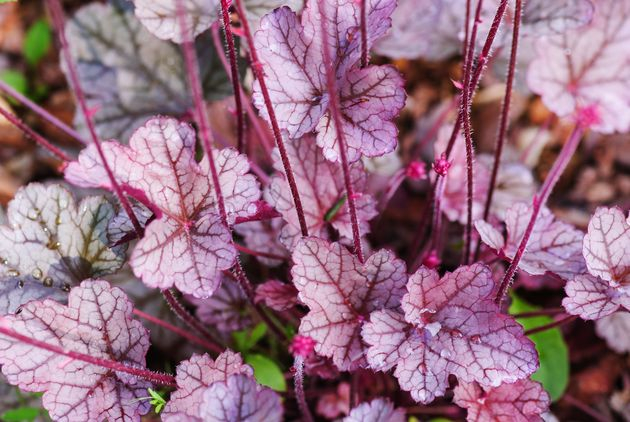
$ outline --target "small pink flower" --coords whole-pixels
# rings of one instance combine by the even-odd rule
[[[405,173],[407,177],[413,180],[419,180],[426,179],[427,175],[426,171],[426,167],[424,163],[419,161],[413,161],[406,167],[406,171]]]
[[[452,164],[452,162],[448,161],[445,153],[442,153],[439,158],[436,159],[432,166],[433,170],[438,174],[444,177],[447,173]]]
[[[423,260],[422,264],[427,267],[431,269],[433,269],[440,265],[441,261],[437,254],[435,250],[432,250],[427,257]]]
[[[578,109],[576,113],[576,119],[578,124],[583,127],[586,128],[599,124],[601,120],[599,109],[596,104],[591,104],[591,105],[584,107]]]
[[[314,351],[315,341],[311,337],[300,335],[296,335],[293,339],[291,344],[289,347],[289,352],[296,356],[300,356],[306,359]]]

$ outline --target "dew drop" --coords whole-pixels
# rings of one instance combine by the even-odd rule
[[[9,262],[8,261],[6,258],[1,258],[0,261],[3,264],[1,265],[6,265],[4,266],[8,265]]]
[[[444,349],[440,351],[440,356],[444,358],[449,358],[451,356],[451,352],[449,350],[445,349]]]
[[[30,209],[27,214],[27,218],[33,221],[37,220],[38,217],[40,213],[39,212],[37,209]]]
[[[41,278],[43,275],[42,271],[38,268],[37,268],[32,271],[32,277],[38,280],[41,279]]]
[[[55,220],[56,225],[60,225],[62,222],[61,216],[57,216]]]
[[[460,330],[455,329],[451,331],[451,335],[455,338],[462,338],[463,336],[463,335]]]
[[[24,282],[23,280],[19,280],[18,283],[18,288],[22,289],[24,286]]]
[[[470,337],[470,341],[475,344],[480,344],[481,342],[481,337],[478,335],[474,335]]]
[[[64,292],[68,292],[72,289],[71,288],[70,284],[66,283],[64,283],[62,287],[62,289]]]
[[[42,282],[45,287],[52,287],[53,283],[53,279],[50,277],[45,277]]]
[[[20,272],[14,269],[10,269],[7,273],[10,277],[18,277],[20,274]]]

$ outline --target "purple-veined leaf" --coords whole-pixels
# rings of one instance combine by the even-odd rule
[[[203,393],[203,401],[200,407],[200,414],[204,422],[230,422],[234,421],[251,422],[278,422],[282,421],[283,410],[279,395],[269,388],[258,385],[252,377],[240,374],[228,376],[227,381],[215,382]]]
[[[606,208],[600,207],[595,212],[588,225],[588,233],[584,236],[583,252],[589,272],[594,276],[598,276],[607,281],[613,286],[626,285],[630,284],[630,219],[618,208]]]
[[[369,402],[363,403],[352,409],[349,415],[343,419],[343,422],[404,422],[406,421],[404,409],[395,409],[393,404],[387,400],[382,398],[378,398]]]
[[[225,382],[232,374],[242,374],[253,377],[253,371],[251,367],[243,363],[241,356],[230,350],[226,350],[214,360],[207,355],[194,355],[189,359],[180,363],[177,368],[176,382],[178,388],[172,395],[163,412],[162,419],[166,422],[198,422],[205,421],[201,413],[200,407],[203,402],[203,396],[208,387],[218,382]]]
[[[560,2],[552,2],[544,0],[530,0],[524,4],[522,20],[522,35],[527,36],[538,37],[565,33],[569,30],[582,27],[590,22],[592,18],[594,10],[594,6],[591,0],[567,0]]]
[[[232,280],[223,276],[223,280],[218,290],[210,298],[202,299],[190,298],[190,302],[197,306],[196,314],[199,319],[206,324],[217,329],[221,333],[228,335],[233,331],[242,329],[252,324],[250,314],[244,311],[248,307],[248,302],[247,298],[240,287]]]
[[[582,254],[582,245],[583,233],[570,225],[556,219],[548,209],[543,208],[537,220],[528,242],[527,248],[519,264],[520,269],[532,275],[541,275],[548,271],[553,273],[567,280],[585,272],[586,268]],[[477,221],[475,225],[484,243],[511,259],[515,254],[530,219],[531,213],[531,207],[524,203],[516,203],[506,213],[505,221],[507,234],[507,238],[502,242],[503,236],[487,222]]]
[[[334,419],[342,415],[347,415],[350,411],[350,384],[346,382],[340,382],[337,386],[336,391],[328,393],[322,394],[317,403],[316,412],[319,415],[329,419]]]
[[[298,303],[297,296],[297,290],[293,284],[285,283],[275,280],[270,280],[257,286],[256,288],[255,303],[263,302],[269,307],[280,312],[288,310],[294,307]]]
[[[596,332],[601,338],[605,339],[610,348],[619,353],[625,353],[630,351],[630,336],[628,335],[630,332],[630,312],[619,311],[595,321],[595,328]]]
[[[139,421],[141,415],[151,410],[148,402],[136,399],[147,396],[150,383],[128,374],[122,374],[100,366],[68,358],[5,336],[0,336],[0,362],[4,374],[10,382],[25,391],[44,392],[43,404],[54,420],[63,421],[105,420],[114,421]],[[67,306],[51,300],[28,302],[19,314],[5,317],[2,322],[18,333],[68,350],[139,367],[145,367],[145,356],[149,346],[148,333],[141,323],[131,318],[132,305],[123,292],[117,288],[113,288],[105,281],[87,280],[70,292]]]
[[[294,283],[299,292],[299,299],[309,308],[309,312],[301,321],[299,333],[308,336],[316,341],[315,349],[318,354],[329,357],[341,371],[365,365],[365,347],[361,339],[360,333],[363,322],[371,312],[377,309],[388,309],[397,307],[404,292],[403,287],[407,280],[405,262],[396,258],[392,252],[385,250],[376,251],[363,264],[342,245],[315,238],[304,238],[298,242],[293,254],[294,265],[291,271]]]
[[[582,109],[594,112],[592,128],[602,133],[623,132],[630,130],[630,74],[627,70],[630,60],[630,53],[627,48],[630,37],[630,0],[598,0],[592,22],[587,27],[569,31],[564,34],[540,39],[536,46],[538,56],[530,65],[528,76],[529,87],[536,93],[540,94],[546,106],[560,116],[575,114],[579,115]]]
[[[460,383],[454,390],[454,403],[467,409],[467,422],[484,422],[488,421],[499,422],[542,422],[544,413],[548,411],[550,399],[540,383],[527,379],[523,379],[510,384],[506,383],[494,388],[484,389],[476,383]]]
[[[316,376],[325,379],[336,379],[339,375],[339,371],[330,358],[323,357],[315,353],[311,353],[305,360],[304,363],[305,373],[310,376]]]
[[[325,76],[320,65],[323,59],[321,36],[320,15],[317,6],[312,4],[303,11],[301,20],[289,8],[283,7],[262,18],[260,28],[255,35],[255,41],[266,76],[266,82],[280,127],[287,132],[290,138],[298,139],[314,130],[318,131],[317,144],[321,147],[326,158],[332,161],[339,161],[339,152],[334,128],[328,112],[329,95],[326,91]],[[336,1],[326,0],[325,5],[328,10],[329,42],[337,76],[341,110],[344,120],[343,131],[346,135],[349,161],[356,161],[362,156],[379,156],[392,151],[396,145],[397,129],[391,121],[398,113],[404,104],[405,94],[402,88],[402,79],[396,70],[389,66],[372,66],[362,69],[355,66],[360,57],[359,4],[351,0]],[[367,31],[369,46],[390,27],[390,16],[395,4],[392,0],[368,0],[366,4]],[[255,82],[253,99],[262,116],[268,118],[259,85]]]
[[[137,237],[133,224],[129,216],[124,209],[121,208],[115,216],[109,222],[107,230],[107,237],[110,245],[119,245],[131,241]],[[133,213],[136,217],[140,226],[144,228],[153,217],[153,212],[148,208],[137,201],[131,199],[130,203]]]
[[[137,199],[144,201],[157,217],[146,228],[145,235],[137,244],[131,256],[130,265],[147,286],[165,289],[174,285],[183,292],[199,298],[209,297],[219,287],[222,271],[231,267],[237,255],[229,230],[221,222],[216,206],[207,156],[197,163],[195,159],[195,134],[190,126],[170,118],[153,118],[135,132],[128,147],[113,141],[103,144],[104,153],[118,182]],[[229,222],[233,222],[238,217],[246,217],[257,210],[254,202],[259,199],[260,191],[254,176],[247,174],[249,167],[246,157],[229,148],[213,152]],[[94,147],[90,146],[80,153],[78,161],[70,163],[66,170],[66,179],[75,184],[86,187],[109,187],[109,180],[103,177],[103,170]]]
[[[630,297],[624,288],[617,289],[610,286],[608,282],[598,277],[593,276],[589,274],[581,274],[568,281],[565,286],[565,290],[567,297],[563,299],[562,303],[568,313],[579,316],[584,319],[591,320],[596,320],[611,314],[618,310],[620,306],[630,309]]]
[[[70,52],[77,66],[80,81],[86,95],[89,108],[95,110],[93,118],[99,137],[103,139],[114,138],[126,143],[132,132],[154,115],[182,115],[189,111],[191,104],[183,59],[179,48],[172,43],[158,39],[146,30],[130,10],[122,10],[112,4],[94,3],[81,8],[66,25],[66,33],[70,47]],[[200,62],[200,68],[205,97],[211,101],[231,95],[232,89],[230,81],[208,36],[203,35],[198,41],[196,46]],[[81,132],[87,133],[81,112],[75,114],[75,123]]]
[[[234,225],[234,231],[243,237],[244,242],[247,247],[254,251],[260,251],[273,254],[279,256],[290,256],[287,250],[280,241],[280,233],[284,223],[282,219],[278,218],[274,218],[269,220],[238,223]],[[266,266],[273,267],[282,264],[282,260],[258,255],[256,259]]]
[[[305,218],[310,235],[327,239],[329,225],[335,228],[343,239],[353,239],[351,220],[347,202],[342,169],[339,164],[329,162],[323,157],[319,148],[309,136],[299,140],[293,140],[286,143],[287,154],[290,159],[303,206]],[[274,156],[274,166],[278,172],[272,179],[264,194],[264,199],[279,212],[287,223],[281,231],[281,242],[291,250],[301,236],[300,228],[289,186],[284,174],[280,158],[276,152]],[[368,221],[377,214],[374,201],[370,195],[362,194],[355,200],[360,233],[362,236],[369,232]],[[350,164],[350,178],[356,192],[362,192],[366,187],[367,177],[361,162]]]
[[[83,280],[113,273],[121,267],[125,258],[125,246],[109,247],[106,236],[108,223],[116,215],[113,206],[103,197],[87,197],[77,204],[71,193],[60,185],[45,185],[32,183],[18,191],[14,199],[8,204],[8,225],[0,227],[0,273],[1,280],[0,311],[3,315],[14,312],[27,301],[49,297],[63,301],[71,287],[77,285]]]
[[[537,369],[538,362],[534,344],[524,336],[522,327],[511,317],[503,314],[493,300],[495,286],[490,269],[482,264],[461,267],[441,278],[436,271],[421,267],[409,280],[406,293],[402,300],[404,315],[394,310],[380,310],[372,313],[362,332],[363,339],[368,345],[367,359],[372,369],[384,371],[396,366],[394,373],[402,389],[409,391],[413,399],[426,404],[442,394],[448,386],[448,375],[453,374],[462,382],[478,382],[487,387],[496,387],[505,382],[512,382],[527,377]]]

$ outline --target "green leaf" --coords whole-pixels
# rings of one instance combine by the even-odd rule
[[[541,382],[543,386],[551,396],[552,402],[561,398],[567,386],[569,378],[569,369],[568,348],[563,338],[559,328],[552,329],[530,335],[529,338],[534,342],[540,358],[540,367],[538,371],[531,376],[533,380]],[[512,314],[537,311],[542,308],[530,304],[513,294],[512,301],[509,311]],[[523,318],[516,320],[527,330],[553,322],[552,318],[548,316],[538,316],[540,317]]]
[[[3,422],[30,422],[34,421],[37,417],[41,415],[43,409],[34,407],[22,407],[6,411],[0,417]]]
[[[8,3],[17,2],[17,0],[0,0],[0,4],[4,3]]]
[[[267,330],[267,326],[263,323],[259,323],[251,330],[244,330],[233,332],[232,336],[235,342],[235,349],[239,352],[245,354],[250,350],[257,344],[259,340],[263,338]]]
[[[40,19],[33,24],[28,30],[25,37],[23,47],[23,54],[27,62],[32,66],[37,65],[42,58],[47,54],[50,48],[52,39],[50,26],[46,20]]]
[[[329,210],[325,213],[324,218],[325,222],[330,222],[334,218],[346,201],[347,196],[344,194],[341,198],[337,200]]]
[[[26,78],[21,72],[13,70],[5,70],[0,73],[0,79],[9,85],[14,89],[20,93],[26,95],[28,88],[28,83]]]
[[[166,403],[166,401],[160,394],[160,393],[150,388],[148,388],[148,392],[151,398],[150,403],[154,408],[155,414],[159,414],[164,407]]]
[[[245,355],[245,362],[254,368],[254,376],[259,383],[269,387],[276,391],[285,392],[287,387],[283,372],[275,362],[268,357],[258,354]]]

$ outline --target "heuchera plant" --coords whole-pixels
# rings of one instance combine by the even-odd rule
[[[67,22],[59,0],[46,3],[59,43],[61,66],[76,97],[75,130],[0,81],[0,89],[81,143],[81,150],[61,150],[0,105],[1,115],[54,155],[65,181],[27,184],[10,201],[0,233],[0,361],[4,381],[24,392],[42,392],[42,405],[54,421],[139,421],[152,410],[164,421],[243,421],[320,420],[399,422],[429,414],[471,421],[540,421],[549,417],[551,377],[540,374],[564,356],[547,352],[540,332],[554,332],[564,345],[559,327],[578,318],[596,321],[596,332],[618,353],[630,351],[630,215],[615,206],[597,208],[585,231],[555,215],[548,199],[586,133],[628,132],[630,123],[630,0],[515,1],[499,0],[308,0],[304,3],[276,0],[172,0],[95,3],[80,7]],[[513,91],[530,89],[560,119],[568,136],[539,185],[531,166],[531,149],[541,149],[536,140],[516,154],[508,132]],[[440,61],[461,57],[459,80],[443,75],[453,95],[434,113],[427,112],[414,135],[400,138],[410,60]],[[494,154],[476,154],[470,109],[479,84],[505,79]],[[562,307],[510,315],[509,303],[515,277],[523,288],[543,282],[548,276],[564,287]],[[521,317],[559,315],[548,324],[524,330]],[[515,83],[516,67],[526,73],[528,87]],[[520,41],[536,49],[519,53]],[[157,327],[151,334],[140,320]],[[496,50],[494,66],[486,66]]]

